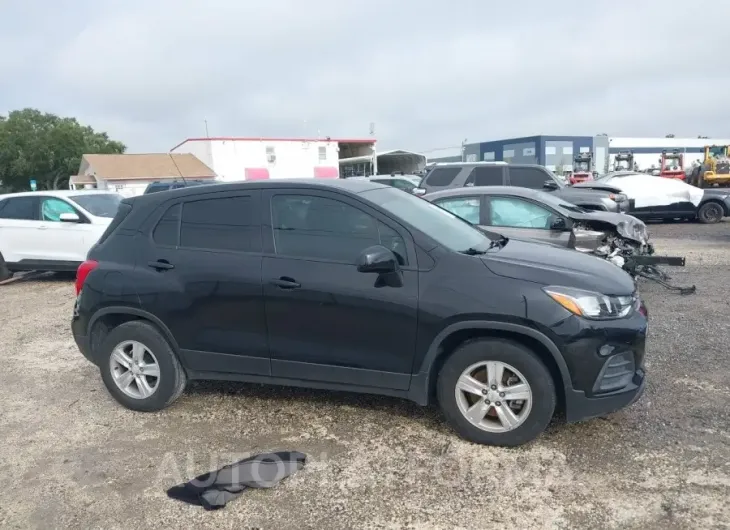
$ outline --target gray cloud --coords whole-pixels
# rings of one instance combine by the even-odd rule
[[[204,135],[204,120],[208,120],[211,134],[250,136],[367,136],[369,123],[374,121],[382,146],[421,149],[459,144],[464,137],[473,141],[534,134],[694,135],[729,136],[730,115],[724,90],[730,83],[724,52],[728,45],[720,21],[730,19],[730,2],[710,0],[669,4],[655,0],[627,1],[528,0],[503,6],[481,0],[389,0],[296,0],[155,0],[49,2],[40,0],[10,0],[0,5],[0,110],[29,106],[76,117],[126,142],[133,151],[167,150],[186,137]]]

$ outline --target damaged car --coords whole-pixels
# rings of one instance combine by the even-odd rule
[[[634,278],[643,277],[657,282],[668,288],[687,294],[694,291],[694,287],[672,287],[668,282],[671,278],[657,267],[661,265],[684,266],[685,258],[678,257],[656,256],[645,223],[629,214],[589,210],[569,203],[548,193],[525,188],[492,186],[453,189],[427,194],[423,198],[478,226],[511,238],[526,240],[570,248],[580,252],[592,254],[605,259],[630,273]]]
[[[678,179],[668,178],[633,172],[613,172],[593,181],[576,184],[573,189],[591,190],[626,194],[632,205],[630,214],[643,220],[659,220],[670,221],[674,219],[685,219],[706,224],[718,223],[725,217],[730,216],[730,191],[726,188],[712,188],[704,189],[696,187]]]

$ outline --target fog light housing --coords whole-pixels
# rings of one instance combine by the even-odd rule
[[[633,352],[626,351],[615,355],[607,359],[597,378],[593,389],[595,393],[605,393],[621,389],[627,386],[631,381],[636,370]]]

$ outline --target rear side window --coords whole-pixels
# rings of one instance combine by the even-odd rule
[[[175,204],[168,209],[158,223],[153,232],[153,239],[156,244],[166,246],[178,246],[179,238],[179,227],[181,204]]]
[[[524,187],[534,189],[543,189],[545,181],[550,179],[549,175],[535,168],[515,167],[510,167],[509,172],[510,178],[510,182],[512,186]]]
[[[482,186],[499,186],[503,185],[503,167],[494,165],[489,165],[485,166],[476,166],[468,178],[465,185]]]
[[[16,220],[39,220],[38,204],[37,197],[15,197],[4,200],[5,205],[0,212],[0,218]]]
[[[247,251],[260,251],[259,245],[260,239],[260,224],[254,220],[254,202],[252,196],[238,196],[232,197],[207,199],[188,202],[183,203],[180,230],[180,247],[214,250]]]
[[[426,178],[425,184],[429,186],[441,187],[445,187],[450,185],[461,171],[461,167],[446,167],[444,168],[436,168],[432,170]]]
[[[101,245],[119,226],[131,211],[132,209],[132,205],[126,202],[121,202],[117,208],[117,212],[112,221],[99,239],[96,244]]]

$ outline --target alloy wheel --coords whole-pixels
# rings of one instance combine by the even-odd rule
[[[110,358],[110,369],[113,380],[119,389],[126,395],[135,399],[145,399],[153,395],[159,386],[160,376],[160,366],[154,354],[141,342],[131,340],[122,342],[115,347]]]
[[[457,381],[455,390],[457,406],[466,419],[477,428],[494,433],[504,433],[515,429],[524,423],[530,413],[533,401],[532,390],[526,378],[515,368],[509,364],[497,361],[483,361],[472,365],[465,369]]]

